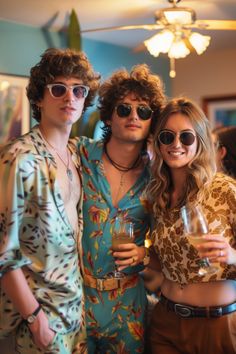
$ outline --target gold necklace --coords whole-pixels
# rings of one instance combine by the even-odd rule
[[[66,169],[66,172],[67,176],[72,183],[73,179],[73,173],[71,169],[69,167],[69,152],[67,147],[67,160],[66,164],[65,162],[58,152],[56,148],[47,140],[42,130],[42,128],[40,128],[41,132],[43,138],[46,142],[53,150],[64,165]]]

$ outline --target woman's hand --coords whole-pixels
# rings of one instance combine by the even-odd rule
[[[208,234],[202,236],[205,241],[205,242],[201,244],[196,246],[197,249],[201,258],[208,258],[210,262],[215,262],[224,263],[229,265],[231,264],[236,265],[236,250],[230,246],[228,242],[225,237],[220,234]]]
[[[144,246],[138,246],[134,243],[129,243],[127,244],[121,244],[116,247],[116,249],[113,253],[113,257],[116,258],[115,262],[118,267],[118,270],[121,271],[126,268],[130,266],[135,266],[143,261],[144,258],[146,253],[145,250]]]

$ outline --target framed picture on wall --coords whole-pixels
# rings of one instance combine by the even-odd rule
[[[232,126],[232,125],[236,126],[236,93],[235,95],[223,96],[204,97],[202,103],[203,101],[203,109],[205,113],[209,119],[211,123],[213,128],[224,126]]]
[[[24,76],[17,76],[9,74],[0,74],[0,145],[1,145],[12,139],[21,135],[29,131],[30,127],[30,107],[29,102],[26,95],[26,87],[28,83],[28,78]]]

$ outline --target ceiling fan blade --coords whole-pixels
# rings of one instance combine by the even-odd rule
[[[95,32],[102,31],[106,31],[123,30],[129,30],[138,29],[151,30],[155,30],[163,28],[163,25],[155,24],[148,24],[146,25],[133,25],[121,26],[117,26],[98,28],[81,30],[80,32],[83,33]]]
[[[147,51],[147,49],[145,45],[143,44],[145,43],[140,43],[140,44],[133,48],[132,51],[135,53],[139,53],[145,51]]]
[[[194,28],[195,28],[211,30],[236,30],[236,20],[197,20],[189,27]]]

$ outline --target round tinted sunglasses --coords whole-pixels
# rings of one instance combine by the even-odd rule
[[[124,104],[119,104],[115,107],[116,109],[117,115],[121,118],[128,117],[133,109],[136,109],[138,116],[141,120],[147,120],[151,118],[153,112],[151,108],[147,106],[143,105],[138,105],[137,107],[133,107],[132,105],[122,103]]]
[[[78,85],[67,86],[69,85],[54,83],[56,84],[49,84],[46,86],[49,90],[50,93],[53,98],[62,98],[67,94],[69,90],[73,90],[72,91],[74,95],[77,99],[86,98],[88,94],[90,88],[84,85],[76,84]]]
[[[189,146],[193,144],[196,138],[196,137],[192,132],[188,131],[183,131],[179,133],[178,134],[168,130],[163,130],[159,132],[158,139],[161,144],[168,145],[172,144],[174,141],[177,134],[179,137],[180,142],[184,145]]]

